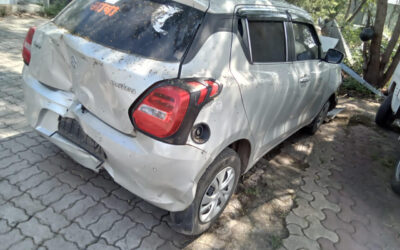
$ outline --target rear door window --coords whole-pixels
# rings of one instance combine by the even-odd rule
[[[249,28],[251,48],[253,62],[267,63],[270,62],[286,62],[286,39],[284,26],[283,22],[267,21],[249,21]]]
[[[66,29],[73,34],[85,38],[102,45],[129,53],[136,54],[141,56],[163,61],[180,61],[187,48],[190,44],[201,21],[204,15],[202,11],[196,9],[189,6],[174,2],[170,0],[75,0],[58,16],[54,20],[55,24]]]

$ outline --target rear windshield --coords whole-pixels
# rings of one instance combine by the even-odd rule
[[[66,29],[73,34],[80,36],[102,45],[112,48],[141,56],[163,61],[180,61],[185,51],[189,45],[198,27],[202,20],[204,13],[194,8],[168,0],[75,0],[58,16],[54,19],[55,24]]]

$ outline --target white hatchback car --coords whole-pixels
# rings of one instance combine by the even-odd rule
[[[328,51],[326,56],[322,56],[320,41],[309,14],[298,8],[280,1],[257,0],[182,0],[74,0],[57,17],[45,24],[29,30],[23,47],[26,114],[31,126],[82,165],[95,171],[105,169],[120,185],[149,202],[171,212],[171,224],[179,231],[186,234],[199,234],[208,228],[221,214],[237,185],[240,176],[247,171],[266,153],[294,133],[304,127],[314,133],[322,123],[328,111],[336,106],[336,91],[341,83],[340,63],[344,54],[334,50]]]

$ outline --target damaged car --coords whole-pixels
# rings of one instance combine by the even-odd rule
[[[223,211],[236,188],[240,177],[268,152],[300,129],[305,128],[311,133],[315,133],[324,121],[329,110],[333,109],[337,102],[336,91],[341,83],[340,65],[344,54],[331,49],[324,56],[319,38],[310,15],[302,9],[281,1],[257,0],[227,0],[223,2],[214,0],[74,0],[57,17],[40,26],[29,30],[23,45],[25,104],[25,114],[31,126],[39,133],[60,148],[79,164],[94,171],[106,170],[117,183],[146,201],[170,212],[170,223],[177,232],[193,235],[206,231]]]

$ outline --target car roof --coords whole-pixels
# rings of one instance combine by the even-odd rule
[[[312,23],[313,22],[312,18],[309,13],[297,6],[290,4],[285,1],[281,0],[174,0],[196,8],[204,11],[208,9],[208,12],[218,14],[224,14],[233,13],[236,7],[241,6],[245,7],[248,6],[257,6],[262,7],[264,6],[271,10],[278,10],[276,11],[288,10],[291,14],[295,14],[295,15]]]

